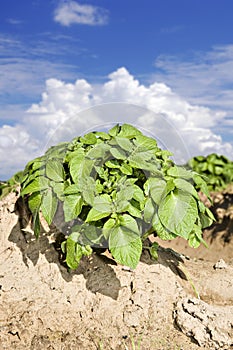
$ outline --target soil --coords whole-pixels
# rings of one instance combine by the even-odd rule
[[[152,260],[147,250],[143,252],[140,262],[134,272],[118,264],[107,254],[95,254],[90,258],[83,259],[78,269],[70,273],[64,265],[59,247],[59,233],[54,228],[51,234],[46,227],[37,241],[29,230],[21,231],[22,219],[16,209],[17,193],[11,193],[0,202],[0,301],[0,349],[61,350],[97,349],[102,350],[164,350],[233,349],[233,209],[233,191],[231,190],[213,195],[214,203],[213,209],[218,220],[209,230],[205,230],[204,235],[209,245],[208,249],[201,247],[195,250],[187,247],[184,241],[161,242],[158,261]]]

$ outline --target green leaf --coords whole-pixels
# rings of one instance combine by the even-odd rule
[[[50,189],[49,189],[43,194],[42,198],[41,207],[42,213],[45,219],[49,225],[51,224],[57,209],[58,202],[56,197],[53,194],[52,190]]]
[[[99,143],[95,145],[94,144],[93,148],[92,148],[87,152],[86,157],[92,158],[95,159],[99,159],[97,158],[103,159],[106,155],[106,153],[110,150],[111,146],[105,143]]]
[[[35,192],[28,198],[28,202],[29,208],[31,211],[34,216],[39,210],[41,205],[42,197],[42,192]]]
[[[156,155],[158,154],[162,159],[164,161],[169,163],[171,167],[172,164],[173,166],[173,162],[168,158],[173,155],[173,153],[167,150],[161,150],[157,152]]]
[[[128,207],[127,208],[128,213],[133,216],[138,218],[142,218],[142,214],[140,210],[131,204],[129,203]]]
[[[131,139],[139,135],[141,135],[141,133],[138,129],[133,126],[129,124],[126,124],[126,123],[121,126],[120,131],[118,135],[121,137],[125,137],[129,139]],[[113,136],[115,136],[114,134]]]
[[[199,200],[198,203],[198,208],[201,213],[205,213],[205,211],[206,207],[205,207],[204,203]]]
[[[86,223],[83,223],[81,226],[81,232],[80,239],[81,243],[85,246],[89,245],[94,246],[98,246],[103,238],[102,229],[99,228],[94,226],[95,225],[90,225]]]
[[[62,182],[64,179],[65,174],[64,173],[63,165],[60,161],[56,160],[52,159],[54,160],[48,160],[46,164],[46,173],[47,177],[56,182]]]
[[[208,169],[210,173],[214,174],[214,164],[210,163],[207,165],[207,169]]]
[[[198,215],[197,205],[196,201],[193,196],[188,193],[184,192],[180,190],[176,190],[169,194],[162,200],[158,209],[158,214],[162,224],[170,231],[178,235],[187,239],[189,234],[192,230]]]
[[[112,147],[110,150],[110,152],[114,158],[121,160],[125,160],[127,158],[126,155],[125,151],[120,148],[116,148]]]
[[[134,186],[132,184],[128,183],[123,183],[123,184],[120,188],[116,194],[116,199],[118,202],[121,201],[127,200],[131,200],[134,194]]]
[[[191,232],[188,239],[189,246],[193,248],[197,248],[199,247],[201,242],[197,235],[196,236],[195,232]]]
[[[45,155],[46,157],[44,158],[49,159],[47,158],[52,159],[52,158],[59,159],[63,160],[66,153],[67,148],[69,143],[65,142],[62,142],[55,146],[50,147],[46,152]],[[42,158],[44,157],[39,157]]]
[[[61,249],[64,254],[66,253],[66,241],[63,241],[61,244]]]
[[[137,154],[131,154],[128,159],[129,165],[134,168],[142,169],[147,170],[149,166],[149,165],[144,158],[143,155]]]
[[[100,194],[103,192],[104,188],[103,184],[101,183],[100,179],[97,179],[95,183],[95,193]]]
[[[82,229],[82,225],[77,224],[77,225],[72,226],[72,230],[71,228],[72,233],[69,236],[69,238],[73,240],[76,243],[78,243],[80,238],[80,233]]]
[[[217,175],[221,175],[224,171],[224,169],[223,168],[219,166],[215,166],[215,174]]]
[[[110,215],[112,213],[108,211],[109,212],[101,212],[93,208],[91,208],[87,216],[86,221],[87,222],[97,221]]]
[[[93,160],[86,158],[84,154],[81,153],[80,155],[76,155],[76,156],[72,158],[69,164],[70,169],[70,173],[74,182],[78,182],[81,178],[86,178],[84,177],[89,176],[92,170],[93,166]]]
[[[202,231],[201,227],[195,224],[192,231],[189,236],[188,241],[190,246],[194,248],[196,248],[202,243],[204,244],[207,249],[208,247],[208,246],[206,242],[204,240],[202,236]]]
[[[193,173],[191,171],[179,166],[175,166],[175,165],[167,170],[167,175],[180,178],[186,179],[188,180],[193,178]]]
[[[82,137],[80,137],[80,140],[83,144],[92,145],[96,144],[97,140],[95,134],[93,132],[89,132],[91,133],[86,134]]]
[[[132,167],[128,164],[126,163],[122,163],[121,167],[120,168],[121,172],[124,174],[128,175],[132,175],[133,171]]]
[[[199,200],[199,198],[198,194],[193,185],[189,182],[181,178],[176,178],[175,180],[174,178],[174,183],[177,188],[184,191],[189,193],[193,196],[198,200]]]
[[[107,220],[103,226],[103,232],[105,239],[108,239],[111,231],[115,226],[116,224],[116,220],[113,218],[111,218]]]
[[[165,192],[166,186],[167,184],[165,180],[158,178],[149,178],[147,181],[147,182],[149,186],[149,192],[151,197],[155,203],[159,205],[160,202],[164,196],[164,195],[168,194]]]
[[[123,265],[129,266],[130,268],[135,269],[140,259],[141,254],[142,250],[142,243],[140,237],[128,228],[123,226],[119,226],[112,229],[109,236],[109,247],[111,252],[113,256],[117,262]]]
[[[73,184],[72,184],[66,187],[64,191],[64,195],[80,195],[80,190],[81,192],[80,188],[77,183]]]
[[[83,159],[85,155],[84,148],[80,146],[74,150],[68,150],[65,157],[65,163],[70,163],[73,158],[77,158],[79,162],[80,157],[82,161],[82,159]]]
[[[103,140],[109,140],[110,138],[110,136],[105,132],[97,131],[99,132],[95,132],[95,135],[99,138]]]
[[[118,160],[114,159],[112,159],[108,161],[104,164],[109,168],[111,168],[116,169],[121,167]]]
[[[153,217],[155,212],[155,207],[151,198],[147,198],[144,209],[144,221],[147,223],[151,223]]]
[[[158,165],[157,161],[154,161],[150,158],[152,158],[152,154],[148,151],[149,152],[134,153],[136,154],[132,153],[128,158],[128,161],[130,166],[137,169],[147,170],[152,172],[152,171],[159,174],[161,173],[158,169]]]
[[[209,193],[208,187],[205,180],[199,175],[198,174],[194,174],[193,178],[195,183],[196,183],[197,186],[201,191],[202,192],[206,195],[209,200],[212,201]]]
[[[32,170],[35,171],[40,169],[45,166],[46,163],[44,158],[43,160],[34,160],[33,164],[32,165]]]
[[[40,224],[39,211],[38,211],[34,213],[33,216],[33,227],[34,233],[37,239],[38,239],[38,238],[40,234]]]
[[[200,212],[199,215],[201,223],[203,229],[212,225],[213,221],[213,219],[212,219],[208,216],[203,213]]]
[[[66,243],[66,262],[68,266],[72,269],[77,269],[78,266],[83,254],[82,251],[82,246],[77,243],[73,241],[71,237],[68,237]]]
[[[139,152],[144,150],[148,151],[149,150],[156,150],[158,149],[156,140],[150,137],[145,136],[141,134],[139,135],[137,135],[136,140],[134,142],[137,147],[137,149]]]
[[[137,185],[133,185],[133,190],[134,190],[133,194],[133,198],[140,203],[144,202],[145,198],[143,190],[138,186]]]
[[[174,179],[170,179],[169,181],[168,179],[164,190],[164,195],[167,195],[168,194],[175,189]]]
[[[39,177],[39,176],[44,177],[45,173],[45,169],[41,169],[43,170],[37,170],[29,174],[28,172],[28,177],[23,179],[24,180],[21,184],[21,188],[27,188],[25,187],[35,179]]]
[[[119,217],[120,225],[125,227],[137,234],[140,235],[139,229],[137,224],[136,220],[129,215],[127,214],[123,214],[125,215],[119,215]]]
[[[216,220],[213,214],[209,208],[207,206],[205,210],[206,212],[206,213],[212,221],[216,221]]]
[[[65,219],[66,222],[70,221],[78,217],[81,212],[83,204],[83,200],[81,196],[82,195],[73,194],[75,195],[66,195],[64,198],[64,202],[63,207]]]
[[[128,201],[126,200],[118,200],[117,202],[116,200],[115,207],[115,211],[118,213],[122,213],[128,210],[129,205],[130,205]]]
[[[124,150],[128,152],[131,152],[133,148],[133,144],[130,141],[130,140],[124,137],[122,137],[116,136],[115,139],[118,145]]]
[[[2,198],[4,197],[11,192],[16,191],[17,187],[19,186],[23,179],[24,178],[23,173],[21,171],[13,175],[10,179],[5,182],[1,182],[0,180],[0,198]]]
[[[109,177],[108,169],[105,169],[101,167],[96,166],[94,167],[96,171],[100,178],[107,182],[109,180],[108,175]]]
[[[51,181],[50,184],[51,185],[54,192],[57,195],[58,199],[59,199],[63,201],[64,193],[64,183],[62,182],[57,182]]]
[[[96,185],[95,181],[92,177],[88,176],[87,176],[79,179],[78,186],[82,195],[82,196],[86,203],[92,206],[93,206],[94,201],[95,197]]]
[[[23,196],[26,194],[42,191],[48,188],[49,186],[49,180],[46,178],[42,176],[39,176],[37,177],[25,187],[21,190],[21,196]]]
[[[94,209],[101,213],[111,212],[113,208],[113,204],[109,195],[105,194],[104,194],[97,197],[96,196],[94,200],[93,207]]]
[[[86,246],[82,246],[82,254],[85,256],[90,256],[92,253],[92,248],[88,245],[84,245]]]
[[[109,133],[110,136],[115,136],[119,133],[120,129],[120,128],[119,124],[117,124],[112,128],[110,129],[108,133]]]
[[[158,260],[158,252],[159,244],[156,242],[154,242],[150,248],[150,252],[151,256],[154,260]]]
[[[156,232],[159,238],[163,240],[171,240],[177,237],[177,235],[165,227],[163,225],[161,222],[157,213],[156,212],[152,220],[152,226],[153,228]]]
[[[0,187],[0,199],[4,198],[6,196],[14,190],[14,187],[10,186],[7,184],[1,184]]]
[[[154,156],[154,154],[153,150],[149,150],[145,149],[146,150],[140,150],[140,148],[138,147],[136,147],[133,152],[132,155],[132,157],[130,157],[130,160],[134,157],[136,156],[141,158],[142,159],[146,161],[150,161]]]

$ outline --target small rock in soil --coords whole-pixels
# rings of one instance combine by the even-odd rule
[[[218,260],[214,266],[213,265],[214,269],[226,269],[228,266],[224,260],[223,259],[219,259],[221,260]]]

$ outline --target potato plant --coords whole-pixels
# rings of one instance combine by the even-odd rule
[[[202,234],[202,229],[212,224],[214,218],[211,212],[199,199],[198,193],[199,189],[209,197],[206,181],[197,173],[174,164],[170,157],[172,153],[159,148],[155,139],[145,136],[136,128],[128,124],[117,125],[107,132],[91,132],[83,136],[78,136],[71,141],[59,144],[50,148],[44,155],[29,162],[24,171],[21,183],[21,196],[25,198],[32,213],[34,232],[37,238],[40,233],[40,211],[49,225],[54,221],[58,207],[62,209],[65,222],[72,223],[71,232],[66,235],[66,239],[62,244],[63,251],[66,255],[66,263],[72,269],[76,269],[82,256],[90,255],[95,248],[109,249],[114,259],[119,263],[135,269],[140,259],[143,247],[143,241],[151,234],[157,235],[164,240],[170,240],[180,236],[187,240],[192,247],[197,247],[203,241]],[[148,248],[152,256],[156,258],[156,243]]]
[[[194,157],[188,162],[188,166],[192,168],[193,170],[206,177],[207,186],[210,191],[216,191],[224,189],[227,185],[233,182],[233,162],[228,159],[227,157],[213,153],[206,157],[202,156],[198,156]]]

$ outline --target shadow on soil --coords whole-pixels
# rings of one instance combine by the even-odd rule
[[[211,232],[211,242],[213,242],[215,238],[219,235],[219,232],[223,232],[222,236],[221,237],[224,243],[229,243],[231,240],[233,236],[233,190],[230,194],[226,191],[222,193],[221,194],[221,200],[218,202],[214,203],[212,210],[216,220],[209,229],[207,230]]]
[[[115,300],[118,298],[119,291],[121,288],[120,282],[112,266],[117,264],[114,260],[102,254],[98,250],[89,258],[83,257],[77,269],[73,271],[69,270],[64,260],[64,256],[61,250],[61,244],[64,239],[64,235],[53,227],[49,233],[42,231],[38,239],[30,232],[25,229],[28,225],[30,220],[30,212],[21,204],[20,199],[16,202],[15,211],[18,215],[18,223],[13,227],[8,240],[15,243],[22,253],[23,262],[27,267],[29,259],[35,267],[41,254],[43,254],[49,263],[56,263],[63,279],[68,282],[72,281],[73,276],[82,274],[86,280],[86,285],[87,289],[94,293],[98,292]],[[141,257],[141,262],[148,264],[161,264],[170,268],[172,272],[181,278],[187,280],[186,276],[179,267],[179,264],[184,262],[180,255],[171,249],[159,247],[158,252],[159,257],[157,261],[152,260],[148,250],[144,250]],[[148,239],[144,244],[149,245],[152,244]]]

